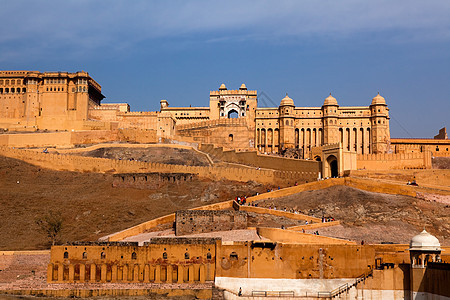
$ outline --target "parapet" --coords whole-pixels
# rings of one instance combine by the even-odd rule
[[[149,245],[153,245],[160,244],[164,245],[189,244],[214,244],[218,241],[221,241],[221,238],[217,238],[197,237],[189,237],[191,238],[183,237],[177,237],[173,238],[167,237],[152,237],[149,242],[144,242],[144,246]]]
[[[64,244],[66,246],[135,246],[137,247],[138,246],[138,242],[132,242],[114,241],[110,242],[94,241],[77,241],[73,242],[69,242]]]

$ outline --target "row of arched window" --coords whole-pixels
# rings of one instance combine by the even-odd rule
[[[50,91],[64,91],[64,87],[47,87],[47,89],[45,90]]]
[[[24,82],[20,79],[16,79],[18,80],[10,79],[12,80],[6,79],[7,80],[0,79],[0,85],[13,85],[18,84],[16,85],[20,85]]]
[[[136,260],[137,258],[137,254],[138,253],[134,252],[131,254],[131,258],[132,260]],[[63,255],[64,260],[69,258],[69,254],[66,250]],[[106,254],[105,252],[101,252],[100,257],[100,259],[106,259]],[[83,252],[82,255],[82,259],[87,259],[88,257],[87,252]],[[168,259],[168,255],[167,252],[164,252],[162,256],[163,259]],[[187,251],[184,255],[185,257],[185,259],[190,259],[190,255]],[[208,252],[207,255],[207,259],[211,259],[212,257],[211,253]],[[123,256],[122,257],[123,259]]]
[[[11,87],[13,88],[0,88],[0,94],[18,93],[24,93],[26,92],[26,88],[22,88],[16,87],[18,88]]]

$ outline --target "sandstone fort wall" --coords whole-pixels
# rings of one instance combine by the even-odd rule
[[[215,210],[184,210],[176,212],[175,227],[175,236],[199,233],[243,229],[247,229],[247,213],[231,210],[213,211]]]
[[[374,154],[361,154],[357,155],[357,169],[376,170],[383,170],[406,169],[431,169],[431,154],[430,150],[425,152],[411,153],[395,153],[390,154],[386,153]]]
[[[245,182],[254,181],[266,184],[275,184],[283,186],[287,186],[292,185],[296,182],[312,181],[318,174],[314,172],[297,172],[266,170],[261,170],[239,167],[205,166],[196,166],[174,165],[157,163],[100,158],[86,157],[71,155],[44,153],[33,151],[0,147],[0,153],[6,156],[23,160],[29,163],[56,170],[61,170],[81,172],[122,173],[145,173],[149,172],[197,174],[199,177],[210,178],[216,180],[224,179]]]
[[[368,170],[354,170],[349,173],[350,176],[355,177],[359,177],[376,179],[397,181],[405,184],[409,181],[416,180],[420,187],[432,187],[440,189],[450,190],[450,170],[444,169],[413,170],[391,170],[388,172],[380,172]]]
[[[270,169],[288,171],[295,171],[314,172],[318,174],[320,171],[320,166],[319,162],[308,160],[302,160],[279,157],[258,154],[257,151],[246,151],[240,152],[233,150],[225,150],[221,147],[215,147],[214,145],[206,144],[201,144],[200,150],[227,162],[249,165],[251,166]],[[316,176],[313,180],[317,179]]]
[[[0,134],[0,146],[19,147],[29,148],[32,147],[70,147],[77,145],[101,143],[119,141],[139,143],[156,143],[158,139],[157,140],[156,130],[121,129],[117,130],[96,130],[74,131],[52,132],[28,133]]]

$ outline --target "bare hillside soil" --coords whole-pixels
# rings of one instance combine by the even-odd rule
[[[435,169],[450,169],[450,157],[433,157],[432,160],[432,168]]]
[[[208,166],[209,164],[207,158],[203,155],[193,150],[180,148],[158,147],[144,148],[110,147],[112,148],[105,147],[94,150],[75,154],[78,155],[112,159],[133,160],[169,164],[197,166]]]
[[[319,229],[319,234],[373,243],[408,243],[412,237],[422,231],[425,225],[426,230],[436,236],[443,245],[450,245],[450,206],[442,203],[426,201],[407,196],[372,193],[344,186],[336,186],[321,190],[302,192],[297,194],[272,200],[257,201],[258,205],[262,207],[276,206],[277,209],[293,209],[300,210],[304,213],[320,218],[325,217],[333,217],[341,222],[341,226]]]
[[[54,171],[37,167],[17,160],[0,156],[0,250],[12,250],[45,249],[49,247],[48,239],[44,233],[40,232],[35,220],[46,216],[50,212],[62,216],[63,222],[61,241],[95,240],[102,236],[113,233],[160,216],[172,213],[177,210],[191,208],[232,199],[239,195],[251,195],[262,192],[268,188],[255,183],[243,183],[228,181],[195,180],[179,184],[168,184],[157,190],[126,188],[116,188],[112,186],[112,175],[92,173],[85,173]]]

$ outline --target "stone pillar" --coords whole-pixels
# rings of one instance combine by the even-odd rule
[[[139,265],[137,264],[135,264],[133,268],[133,282],[138,282],[139,280]]]
[[[173,270],[172,265],[168,265],[167,268],[167,275],[166,279],[167,277],[166,282],[168,283],[172,283],[173,281]]]
[[[202,264],[200,266],[200,277],[199,279],[200,283],[204,283],[206,280],[206,273],[205,266],[206,265]]]
[[[48,263],[47,270],[47,282],[49,282],[49,283],[53,281],[53,265],[51,262],[49,265]]]
[[[197,273],[199,278],[200,276],[199,277],[200,269],[200,264],[196,264],[194,265],[193,266],[194,271],[193,276],[193,280],[194,282],[197,276]]]
[[[148,264],[145,264],[144,269],[144,282],[150,282],[150,268]]]
[[[189,272],[188,273],[188,279],[189,283],[193,283],[194,281],[194,265],[189,265],[188,268]]]
[[[90,280],[91,282],[95,282],[96,280],[96,266],[95,264],[91,264],[90,273]]]
[[[149,265],[149,279],[150,281],[154,281],[155,279],[155,266],[151,265]]]
[[[101,267],[101,282],[106,282],[107,276],[107,266],[106,264],[102,264]]]
[[[183,283],[184,281],[184,269],[182,265],[178,265],[177,277],[178,275],[177,282],[179,283]]]
[[[73,282],[74,280],[74,266],[73,264],[69,264],[69,279],[68,277],[69,282]]]
[[[160,265],[156,265],[155,268],[155,283],[160,283],[161,281],[161,269]]]
[[[63,282],[64,270],[64,265],[60,263],[58,265],[58,282]]]
[[[124,265],[123,267],[122,276],[122,280],[123,282],[127,282],[128,280],[128,265]]]
[[[118,268],[116,264],[113,264],[111,268],[111,282],[116,282],[117,280],[117,275],[118,271],[117,273]]]
[[[86,271],[85,264],[80,264],[80,268],[79,269],[80,273],[80,277],[79,277],[81,282],[84,282],[85,280]]]

